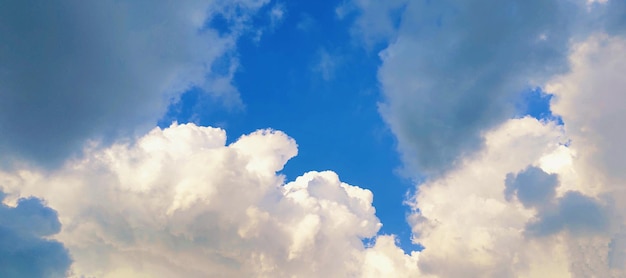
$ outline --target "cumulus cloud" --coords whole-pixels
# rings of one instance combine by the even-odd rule
[[[420,185],[413,201],[414,214],[410,217],[416,240],[426,248],[419,256],[420,271],[442,277],[472,276],[479,277],[623,277],[626,264],[624,253],[624,187],[626,181],[619,165],[624,165],[621,142],[626,139],[626,133],[616,127],[626,116],[620,100],[624,95],[623,79],[619,76],[626,61],[626,43],[623,38],[602,34],[597,34],[574,46],[569,56],[571,72],[553,77],[544,88],[555,95],[551,108],[563,119],[564,127],[552,122],[527,118],[510,120],[484,134],[485,147],[473,156],[463,157],[458,168]]]
[[[616,263],[612,266],[607,263],[613,256],[608,244],[620,238],[610,222],[611,213],[608,206],[595,195],[587,195],[574,190],[575,186],[559,183],[560,177],[569,182],[578,177],[574,167],[577,162],[576,151],[561,144],[565,138],[564,130],[555,123],[538,121],[532,117],[508,121],[485,135],[486,147],[474,157],[463,161],[462,166],[437,179],[421,184],[412,205],[415,212],[410,217],[416,241],[425,246],[425,250],[419,254],[419,269],[424,273],[440,277],[588,277],[593,273],[600,273],[604,277],[619,277],[623,274]]]
[[[622,188],[626,178],[626,174],[622,169],[626,162],[626,150],[622,147],[626,134],[623,129],[618,128],[626,117],[622,104],[626,101],[626,82],[622,77],[621,73],[626,71],[626,38],[599,33],[582,42],[575,45],[571,56],[572,72],[553,78],[546,87],[547,91],[556,95],[552,102],[552,110],[563,118],[569,135],[572,139],[572,146],[579,149],[579,155],[590,164],[584,166],[587,172],[593,169],[601,171],[590,175],[598,179],[584,181],[592,188],[600,182],[613,189]]]
[[[600,196],[608,202],[611,238],[610,244],[606,245],[609,250],[609,256],[605,262],[615,274],[613,276],[618,277],[626,267],[626,258],[623,254],[626,226],[624,201],[626,197],[626,176],[622,169],[626,162],[623,145],[626,135],[623,129],[618,128],[626,117],[621,100],[626,96],[626,83],[619,73],[626,70],[626,39],[621,36],[598,33],[584,41],[575,45],[570,60],[573,71],[552,79],[546,87],[547,91],[555,94],[552,105],[554,111],[561,116],[566,124],[567,134],[572,138],[571,147],[576,150],[575,177],[571,178],[574,189],[592,196]],[[594,269],[587,271],[592,274]]]
[[[466,159],[460,167],[443,176],[420,185],[411,205],[415,212],[409,217],[415,236],[414,240],[426,247],[419,255],[419,266],[421,271],[439,277],[567,277],[569,260],[562,244],[544,244],[527,238],[524,234],[527,223],[533,219],[536,213],[534,209],[525,206],[515,198],[508,200],[503,193],[506,187],[505,182],[507,174],[523,172],[530,165],[536,164],[540,158],[548,154],[559,154],[559,160],[572,155],[568,152],[562,152],[559,143],[563,138],[561,129],[555,123],[542,123],[535,119],[527,117],[508,121],[498,128],[485,134],[486,148],[472,159]],[[524,191],[525,184],[517,188],[517,192]]]
[[[30,197],[19,199],[15,207],[0,203],[0,276],[5,277],[65,277],[72,261],[68,252],[60,242],[47,239],[62,229],[56,211],[48,207],[39,199]],[[4,193],[0,192],[0,202],[4,199]]]
[[[371,191],[344,183],[333,171],[309,172],[288,183],[278,172],[297,152],[296,142],[280,131],[260,130],[226,145],[226,133],[222,129],[175,124],[165,129],[156,128],[135,140],[106,144],[110,133],[130,133],[163,111],[163,103],[191,85],[237,92],[229,81],[236,67],[230,63],[225,76],[211,76],[213,61],[233,47],[237,31],[221,35],[205,26],[213,13],[222,13],[236,29],[246,24],[240,8],[252,13],[266,1],[241,1],[235,7],[225,2],[200,3],[179,13],[158,4],[146,13],[135,4],[99,3],[97,8],[73,1],[61,8],[41,6],[15,7],[16,14],[37,15],[34,21],[25,21],[19,16],[0,16],[0,34],[10,42],[0,49],[0,57],[7,60],[0,72],[0,126],[2,150],[15,155],[59,159],[89,136],[104,136],[103,142],[86,145],[83,154],[54,169],[43,170],[20,163],[0,171],[0,189],[8,194],[0,210],[1,258],[36,260],[38,268],[11,261],[6,277],[17,273],[63,275],[71,262],[65,246],[72,254],[71,275],[106,277],[293,277],[624,277],[626,273],[626,209],[624,131],[618,128],[626,117],[622,104],[626,86],[621,75],[626,71],[626,40],[607,26],[617,26],[620,16],[607,17],[606,32],[582,41],[571,40],[570,20],[589,8],[585,1],[421,2],[391,1],[384,5],[355,0],[337,10],[366,7],[356,25],[371,40],[393,40],[383,54],[379,76],[385,98],[380,111],[396,135],[407,166],[429,176],[411,200],[414,240],[426,248],[406,255],[396,244],[394,235],[376,235],[382,224],[376,217]],[[554,96],[551,108],[566,124],[527,118],[507,120],[510,98],[528,86],[541,86]],[[29,55],[54,58],[37,63]],[[113,17],[111,26],[96,25]],[[48,254],[42,262],[31,254]],[[29,31],[22,37],[14,35],[22,28]],[[44,198],[50,208],[30,196]],[[598,7],[616,7],[612,0]],[[155,19],[168,18],[167,24]]]
[[[334,172],[309,172],[288,183],[284,182],[284,176],[275,174],[297,153],[296,142],[280,131],[262,130],[243,136],[225,147],[226,137],[222,129],[175,124],[165,129],[155,129],[133,143],[117,143],[106,149],[95,148],[86,150],[84,158],[68,162],[62,169],[49,173],[28,169],[1,174],[4,188],[13,197],[29,195],[44,196],[58,212],[64,228],[56,238],[65,244],[75,259],[72,269],[74,274],[102,277],[252,277],[287,277],[374,276],[378,273],[396,273],[407,276],[417,274],[416,255],[405,255],[390,236],[375,237],[381,225],[372,206],[373,196],[370,191],[341,182]],[[363,239],[374,238],[374,246],[363,245]]]
[[[387,40],[388,45],[380,54],[382,63],[378,75],[384,99],[379,110],[398,139],[399,150],[405,161],[406,173],[423,181],[410,203],[414,211],[410,218],[415,240],[426,248],[419,255],[418,265],[422,274],[442,277],[623,277],[626,264],[625,247],[625,185],[623,145],[626,135],[619,127],[625,118],[622,100],[626,85],[619,75],[626,70],[622,1],[555,1],[422,1],[407,2],[395,19],[398,26],[383,31],[387,36],[377,35],[381,29],[360,28],[364,21],[374,22],[389,16],[388,9],[379,9],[378,19],[366,15],[372,11],[367,1],[349,1],[363,13],[355,23],[362,36]],[[518,94],[529,87],[537,87],[554,95],[550,109],[564,121],[564,127],[548,120],[540,121],[532,118],[512,119],[511,106]]]
[[[417,265],[419,253],[414,251],[410,255],[404,254],[403,250],[397,247],[395,243],[395,236],[381,235],[376,238],[375,245],[365,251],[364,268],[361,277],[375,278],[382,277],[396,277],[400,278],[419,277],[425,277],[419,270]]]
[[[180,3],[161,1],[122,3],[115,1],[40,1],[28,3],[18,1],[3,3],[0,12],[0,35],[3,39],[0,55],[0,131],[0,148],[5,162],[11,158],[23,158],[48,165],[57,164],[82,146],[83,141],[90,138],[108,139],[142,133],[150,129],[164,113],[169,102],[191,87],[201,88],[228,101],[238,101],[237,93],[230,84],[230,75],[223,76],[222,69],[215,68],[214,61],[220,57],[231,55],[237,38],[244,30],[246,17],[268,1],[243,0],[239,1],[187,1]],[[229,18],[233,29],[238,31],[223,35],[208,27],[208,23],[217,13]],[[226,85],[216,87],[217,80]]]

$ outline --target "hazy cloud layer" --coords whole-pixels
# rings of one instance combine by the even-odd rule
[[[231,75],[221,76],[222,69],[213,72],[213,63],[216,59],[233,51],[236,39],[243,31],[246,15],[254,12],[267,1],[246,0],[236,1],[187,1],[180,3],[165,1],[142,1],[126,3],[107,1],[38,1],[32,2],[10,1],[0,4],[0,36],[3,42],[0,51],[0,146],[5,162],[11,158],[23,158],[49,165],[58,163],[70,154],[79,152],[85,140],[93,137],[108,140],[117,136],[139,134],[149,130],[164,113],[169,101],[193,86],[203,88],[209,93],[222,96],[225,101],[238,102],[237,92],[229,85]],[[222,37],[214,30],[207,28],[209,20],[218,12],[229,18],[235,31]],[[220,82],[226,85],[215,86]]]
[[[9,278],[28,277],[65,277],[72,261],[68,252],[61,243],[53,240],[48,240],[47,237],[59,233],[61,226],[56,211],[46,206],[40,200],[35,198],[19,199],[14,207],[8,206],[1,202],[4,198],[4,193],[0,192],[0,276]]]
[[[580,150],[579,155],[590,161],[586,168],[604,172],[594,174],[599,180],[588,180],[588,187],[593,188],[599,182],[604,182],[609,187],[622,188],[626,177],[623,167],[626,163],[626,149],[622,147],[626,134],[626,130],[619,128],[626,117],[626,113],[623,105],[626,101],[626,82],[621,73],[626,71],[626,38],[599,33],[591,37],[586,41],[575,45],[571,57],[572,71],[551,80],[546,88],[548,92],[555,94],[552,105],[554,113],[559,114],[565,123],[568,134],[572,139],[572,146]]]

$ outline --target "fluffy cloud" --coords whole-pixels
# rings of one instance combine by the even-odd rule
[[[18,1],[3,3],[0,9],[0,35],[3,41],[0,51],[0,113],[0,147],[4,162],[12,158],[25,158],[49,165],[58,163],[81,147],[84,140],[89,138],[110,139],[120,135],[140,134],[150,129],[164,113],[169,101],[191,87],[199,87],[228,101],[238,101],[238,96],[230,82],[229,65],[224,69],[216,68],[215,59],[229,55],[234,49],[236,39],[244,30],[247,17],[268,1],[262,0],[218,1],[186,1],[182,3],[159,1],[123,3],[108,0],[95,2],[75,1],[39,1],[28,3]],[[221,14],[229,20],[233,32],[222,35],[207,26],[215,14]]]
[[[575,177],[571,178],[571,182],[576,190],[607,200],[610,209],[608,216],[611,221],[609,228],[611,240],[607,246],[609,254],[603,266],[609,266],[612,272],[626,270],[626,257],[623,252],[626,248],[625,221],[626,177],[622,169],[626,161],[623,145],[626,135],[623,129],[618,128],[626,117],[626,112],[621,104],[626,96],[626,84],[620,73],[626,70],[626,39],[622,36],[612,36],[600,33],[575,46],[571,56],[572,71],[550,81],[546,90],[555,94],[552,106],[554,111],[562,116],[566,124],[567,133],[572,139],[571,147],[576,150]]]
[[[443,277],[473,276],[480,277],[621,277],[626,275],[624,204],[625,180],[620,165],[624,165],[622,142],[626,139],[626,133],[616,128],[626,117],[620,100],[626,94],[624,80],[620,75],[626,63],[626,41],[620,37],[612,37],[600,34],[592,36],[574,47],[569,57],[572,70],[549,81],[546,90],[555,94],[552,110],[563,118],[565,126],[529,118],[511,120],[484,134],[485,147],[475,155],[461,160],[459,167],[440,177],[432,179],[419,186],[413,205],[415,212],[410,218],[414,228],[415,240],[427,248],[418,257],[421,272]]]
[[[624,1],[554,1],[419,1],[407,2],[397,17],[389,17],[389,9],[378,8],[378,17],[367,16],[374,12],[368,1],[349,1],[363,11],[355,24],[365,38],[387,39],[388,45],[380,54],[382,63],[378,73],[384,98],[380,111],[396,136],[409,175],[423,181],[412,200],[413,213],[410,217],[415,240],[426,247],[419,255],[419,268],[422,274],[445,277],[624,277],[626,268],[624,207],[626,176],[622,170],[624,164],[623,145],[626,135],[619,127],[626,117],[623,107],[626,84],[620,74],[626,71],[626,44],[623,38]],[[563,119],[564,126],[528,118],[511,120],[511,106],[519,93],[530,87],[539,87],[555,96],[550,108]],[[399,23],[397,28],[385,28],[386,36],[379,35],[381,30],[361,27],[380,20]]]
[[[555,95],[552,105],[553,111],[561,116],[566,124],[568,134],[572,139],[572,146],[579,150],[579,155],[589,164],[579,171],[590,171],[594,169],[602,172],[587,173],[597,180],[588,180],[583,182],[589,183],[591,188],[602,182],[613,189],[622,188],[626,179],[626,175],[622,169],[626,161],[626,150],[622,147],[626,133],[623,129],[618,128],[626,117],[622,104],[626,99],[626,82],[620,73],[626,71],[626,40],[622,37],[612,37],[605,34],[597,34],[586,41],[575,45],[571,58],[572,69],[570,73],[557,77],[550,81],[546,89]]]
[[[567,272],[568,262],[560,244],[548,245],[528,240],[524,235],[526,224],[535,216],[535,211],[527,208],[515,198],[507,198],[505,192],[505,181],[507,174],[520,172],[530,165],[537,165],[539,158],[547,154],[558,153],[561,148],[562,133],[554,123],[542,123],[530,117],[509,121],[497,129],[485,135],[486,148],[474,158],[464,161],[461,167],[440,178],[421,185],[412,203],[416,213],[410,217],[415,235],[415,240],[424,245],[425,249],[420,255],[419,266],[422,271],[440,277],[457,277],[461,276],[476,277],[561,277]],[[572,154],[565,152],[560,155],[566,157]],[[551,252],[559,255],[549,256]]]
[[[69,269],[71,262],[68,252],[61,243],[46,238],[59,232],[61,228],[56,211],[46,206],[38,199],[34,198],[18,199],[15,207],[8,206],[0,202],[0,276],[5,277],[64,277]],[[5,197],[0,190],[0,201]]]
[[[396,246],[392,236],[380,236],[372,247],[364,245],[362,240],[375,237],[381,225],[372,206],[373,195],[370,191],[341,182],[334,172],[310,172],[285,185],[283,176],[276,174],[297,151],[295,142],[283,133],[264,129],[243,137],[225,147],[226,138],[223,129],[175,124],[166,129],[154,129],[135,143],[115,144],[105,149],[86,149],[84,158],[69,162],[60,170],[48,173],[25,169],[1,174],[4,188],[13,197],[34,195],[45,197],[51,206],[58,210],[64,228],[56,238],[64,243],[76,259],[72,269],[75,275],[94,275],[98,277],[207,277],[286,277],[375,276],[382,272],[408,276],[417,274],[416,254],[407,255]]]
[[[619,277],[623,274],[620,269],[607,263],[613,256],[608,246],[615,240],[615,232],[609,220],[611,214],[605,202],[592,195],[585,195],[569,186],[558,182],[557,175],[568,181],[576,176],[574,169],[577,162],[575,151],[559,143],[564,141],[562,129],[553,123],[543,123],[531,118],[509,120],[500,127],[486,134],[486,148],[471,159],[464,160],[462,166],[446,175],[421,185],[413,203],[414,213],[410,218],[413,224],[416,241],[424,245],[426,249],[420,254],[419,267],[422,272],[440,277],[456,277],[460,275],[475,277],[588,277],[593,273],[601,273],[603,277]]]

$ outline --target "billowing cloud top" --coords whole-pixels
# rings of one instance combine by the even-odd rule
[[[400,270],[409,273],[418,267],[407,263],[413,260],[394,244],[393,237],[381,237],[374,246],[365,246],[361,240],[375,237],[381,225],[372,206],[373,195],[370,191],[341,182],[334,172],[310,172],[284,185],[284,177],[276,174],[297,151],[295,142],[280,131],[262,130],[242,137],[225,147],[226,138],[223,129],[175,124],[166,129],[155,129],[133,144],[115,144],[108,148],[87,150],[84,158],[70,162],[61,169],[51,174],[25,170],[15,173],[1,174],[8,193],[44,196],[59,212],[65,229],[57,236],[77,259],[72,270],[75,275],[94,275],[98,277],[284,277],[356,276]],[[384,259],[384,265],[370,261],[372,256]]]
[[[288,4],[261,0],[232,1],[148,2],[121,3],[117,1],[49,1],[0,3],[0,193],[0,276],[17,277],[626,277],[626,155],[624,130],[626,91],[626,5],[623,0],[395,1],[350,0],[336,5],[335,16],[351,22],[354,39],[369,51],[380,51],[378,73],[381,95],[378,111],[395,137],[405,176],[415,181],[416,191],[407,199],[408,219],[414,242],[425,249],[407,253],[398,246],[396,235],[381,235],[372,190],[344,183],[334,171],[309,171],[290,181],[280,172],[298,152],[296,141],[281,131],[263,128],[229,142],[223,129],[187,123],[154,128],[169,104],[193,87],[231,103],[241,103],[233,79],[237,66],[236,44],[243,33],[258,35],[251,40],[257,44],[264,30],[274,30],[289,17]],[[514,105],[522,91],[533,90],[552,95],[549,110],[563,122],[520,115]],[[324,81],[332,83],[340,63],[323,47],[315,47]],[[269,27],[251,26],[257,12],[267,13]],[[217,16],[226,26],[212,26]]]

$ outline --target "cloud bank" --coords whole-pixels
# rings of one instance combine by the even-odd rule
[[[0,50],[0,132],[0,150],[8,167],[0,168],[0,190],[5,193],[0,210],[1,275],[9,276],[192,277],[626,277],[626,210],[624,130],[619,128],[624,119],[626,40],[623,36],[624,1],[556,1],[434,1],[348,2],[336,11],[338,15],[357,9],[356,32],[361,32],[368,48],[384,41],[379,78],[384,98],[379,111],[397,137],[409,177],[425,178],[409,201],[414,242],[424,245],[424,251],[406,254],[397,246],[393,235],[380,235],[371,191],[342,182],[333,171],[309,172],[288,183],[279,172],[297,152],[296,142],[280,131],[258,130],[227,145],[224,130],[179,123],[142,134],[164,111],[167,102],[192,86],[217,93],[234,92],[230,81],[235,65],[215,70],[215,61],[232,51],[237,37],[245,30],[247,17],[268,1],[188,2],[179,10],[159,1],[145,10],[143,5],[101,2],[97,4],[40,2],[36,5],[7,4],[0,14],[0,35],[8,41]],[[550,108],[565,124],[528,117],[511,119],[515,95],[532,86],[554,95]],[[228,32],[217,32],[206,25],[217,12],[231,25]],[[12,163],[11,158],[57,166],[46,170],[26,164]],[[82,156],[64,159],[82,148]]]
[[[397,32],[397,36],[381,54],[382,64],[378,74],[385,100],[380,107],[381,113],[398,139],[399,148],[410,171],[434,176],[453,168],[461,157],[472,154],[483,146],[482,133],[502,123],[513,115],[511,103],[515,95],[528,88],[546,82],[548,77],[567,70],[567,57],[569,44],[571,15],[578,11],[569,1],[502,1],[495,3],[491,1],[411,1],[406,4]]]
[[[226,147],[225,131],[215,128],[175,124],[165,129],[155,129],[134,143],[119,143],[105,149],[87,149],[84,158],[68,162],[62,169],[48,174],[28,169],[2,175],[4,189],[13,197],[35,195],[45,197],[49,204],[59,211],[63,229],[56,237],[70,250],[75,260],[72,270],[74,274],[102,277],[292,277],[349,276],[374,277],[387,272],[399,277],[409,277],[417,273],[416,255],[407,255],[395,245],[393,236],[376,236],[381,225],[372,206],[373,195],[370,191],[341,182],[334,172],[309,172],[288,183],[284,183],[284,176],[275,174],[298,152],[294,140],[279,131],[261,130],[242,137]],[[373,239],[374,245],[364,245],[364,239]]]
[[[17,1],[2,3],[0,10],[0,35],[3,39],[3,45],[0,49],[0,134],[0,147],[4,162],[25,159],[46,166],[55,166],[80,149],[85,140],[93,138],[112,141],[117,137],[141,134],[152,128],[164,113],[170,101],[191,87],[198,87],[229,102],[238,102],[237,91],[230,84],[231,75],[221,73],[224,69],[215,68],[214,62],[221,57],[232,55],[236,40],[246,28],[246,18],[268,1],[243,0],[239,1],[187,1],[180,3],[161,1],[122,3],[115,1],[86,2],[82,1],[38,1],[31,3]],[[222,35],[207,25],[216,13],[228,18],[235,32]]]
[[[414,241],[426,246],[418,262],[420,273],[437,277],[624,277],[626,266],[623,207],[625,178],[619,168],[624,165],[622,143],[626,136],[618,126],[626,118],[621,100],[626,92],[620,75],[626,65],[622,1],[600,2],[576,1],[503,1],[496,4],[483,1],[407,1],[397,17],[368,18],[365,11],[361,20],[383,20],[399,22],[397,28],[378,38],[387,39],[388,46],[382,50],[379,80],[385,100],[381,104],[380,112],[398,139],[399,150],[405,161],[405,173],[419,181],[416,194],[411,199],[412,214],[409,218],[414,231]],[[516,95],[527,89],[537,87],[554,95],[550,108],[566,124],[530,118],[513,119],[512,106]],[[356,22],[366,40],[372,36],[364,23]],[[351,1],[362,9],[369,10],[367,1]],[[379,12],[389,14],[389,8]]]

